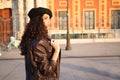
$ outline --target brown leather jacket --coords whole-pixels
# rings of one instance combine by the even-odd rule
[[[51,60],[51,58],[53,54],[54,50],[50,44],[50,41],[46,40],[42,40],[38,41],[36,40],[34,40],[32,41],[30,46],[27,47],[29,47],[27,51],[27,54],[25,56],[26,76],[26,80],[59,80],[60,70],[60,64],[61,54],[61,50],[59,56],[59,57],[56,63],[55,62]]]

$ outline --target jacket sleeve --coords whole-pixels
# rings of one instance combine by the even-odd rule
[[[52,48],[47,42],[41,41],[36,45],[36,47],[34,48],[34,52],[35,58],[33,59],[37,62],[38,66],[39,69],[42,75],[48,75],[53,74],[56,69],[57,65],[56,66],[57,62],[53,61],[50,59],[48,59],[48,55],[46,55],[52,52]]]

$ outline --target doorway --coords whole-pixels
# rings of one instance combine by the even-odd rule
[[[13,27],[12,26],[12,19],[11,14],[12,16],[11,11],[11,9],[10,8],[6,8],[4,9],[0,9],[0,42],[9,42],[9,39],[12,34]]]

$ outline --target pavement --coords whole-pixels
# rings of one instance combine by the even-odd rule
[[[120,48],[120,42],[97,42],[95,43],[72,43],[71,46],[72,50],[65,50],[66,46],[66,44],[60,44],[62,52],[61,64],[60,75],[60,80],[120,80]],[[25,70],[24,61],[24,57],[20,55],[20,50],[14,48],[14,49],[7,51],[1,51],[0,62],[0,80],[25,80]]]

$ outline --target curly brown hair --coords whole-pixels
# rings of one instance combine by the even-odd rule
[[[36,39],[38,41],[44,38],[44,39],[48,39],[49,38],[48,35],[48,31],[45,25],[44,26],[43,18],[42,18],[44,14],[48,14],[50,17],[51,18],[52,17],[52,13],[51,10],[47,9],[48,8],[39,7],[37,8],[33,8],[29,11],[28,15],[30,19],[29,23],[27,24],[23,35],[22,38],[21,42],[19,46],[19,47],[21,50],[21,55],[27,54],[26,53],[26,52],[28,48],[28,47],[33,39]]]
[[[21,55],[27,54],[26,53],[28,44],[29,46],[31,41],[31,40],[35,39],[40,40],[44,38],[48,38],[48,32],[43,22],[43,20],[41,16],[39,16],[35,17],[35,18],[30,20],[30,21],[27,25],[25,29],[24,33],[22,37],[21,43],[20,43],[19,47],[21,50]]]

